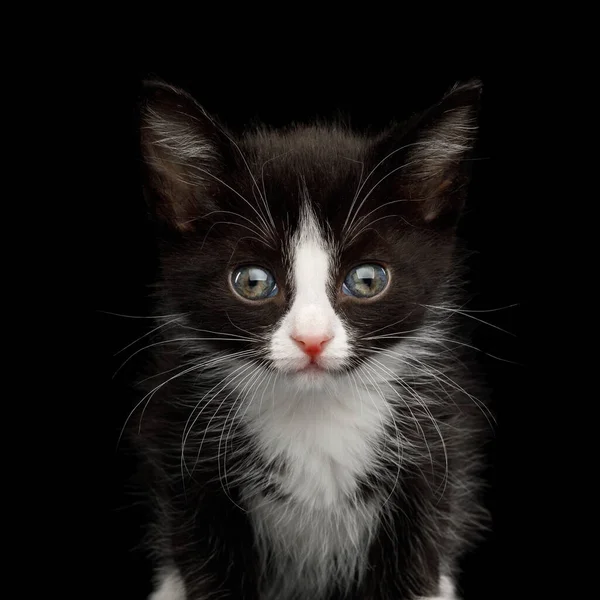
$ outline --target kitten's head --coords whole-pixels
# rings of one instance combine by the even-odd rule
[[[192,344],[272,367],[283,377],[303,385],[321,385],[362,363],[376,352],[412,338],[427,319],[427,306],[439,301],[451,276],[455,225],[464,201],[470,155],[474,142],[480,82],[455,86],[439,103],[405,125],[394,125],[378,136],[366,137],[336,126],[295,127],[285,131],[258,130],[235,137],[211,117],[188,95],[163,83],[147,83],[142,108],[142,145],[147,177],[146,190],[162,240],[162,289],[167,310],[181,315]]]

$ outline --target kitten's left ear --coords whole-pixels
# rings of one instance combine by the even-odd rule
[[[398,163],[398,176],[394,178],[401,188],[395,191],[411,201],[411,213],[415,212],[418,219],[427,224],[443,226],[454,223],[464,204],[466,187],[470,172],[470,158],[476,141],[477,123],[482,85],[478,79],[462,84],[457,84],[435,105],[418,118],[406,134],[400,139],[387,139],[382,150],[393,152],[395,147],[403,148],[388,167],[393,167],[393,163]]]
[[[183,232],[191,229],[194,218],[215,208],[214,199],[219,183],[227,166],[228,152],[228,140],[223,128],[218,125],[191,96],[183,91],[158,81],[147,81],[144,86],[140,110],[141,121],[140,126],[142,156],[146,167],[146,194],[152,211],[159,220],[175,231]]]

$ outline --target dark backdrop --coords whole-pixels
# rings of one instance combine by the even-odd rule
[[[97,244],[100,261],[94,293],[95,310],[138,316],[149,314],[144,292],[153,272],[152,248],[146,225],[146,212],[139,186],[135,105],[141,79],[154,74],[191,92],[211,112],[235,129],[257,118],[275,126],[318,117],[345,115],[354,127],[383,126],[391,119],[404,117],[435,102],[453,82],[476,76],[484,80],[480,141],[470,197],[461,232],[469,247],[477,252],[470,262],[470,309],[477,310],[503,307],[522,302],[518,267],[523,254],[518,219],[520,196],[506,178],[512,134],[507,99],[511,83],[499,71],[463,64],[428,66],[406,73],[392,56],[382,56],[372,63],[354,64],[326,57],[283,67],[275,61],[228,60],[226,56],[213,56],[200,67],[190,60],[162,61],[139,60],[120,69],[121,81],[108,89],[111,120],[101,118],[95,134],[106,141],[111,155],[102,157],[94,169],[101,178],[102,204],[95,214],[100,233]],[[504,497],[515,490],[504,468],[508,442],[505,431],[519,401],[518,384],[523,368],[489,356],[520,362],[523,327],[519,307],[486,313],[474,313],[494,326],[480,324],[475,331],[474,344],[483,351],[479,356],[491,389],[491,401],[498,420],[495,437],[488,450],[487,502],[493,517],[493,531],[465,560],[462,583],[464,600],[489,599],[514,584],[502,558],[501,542],[509,517]],[[136,550],[142,531],[142,514],[127,490],[126,479],[135,469],[125,449],[114,454],[117,435],[131,408],[126,389],[132,370],[125,368],[113,379],[113,374],[127,356],[127,351],[113,355],[148,330],[148,320],[117,317],[97,312],[98,330],[94,346],[98,352],[99,388],[109,419],[107,436],[111,476],[109,556],[110,577],[119,580],[112,598],[143,599],[148,592],[150,572],[143,555]],[[510,331],[504,334],[497,327]]]

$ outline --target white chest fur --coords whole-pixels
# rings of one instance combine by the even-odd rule
[[[263,557],[267,555],[267,547],[279,559],[275,569],[281,574],[275,580],[273,589],[282,595],[284,587],[310,584],[317,595],[335,579],[349,581],[353,574],[362,570],[368,546],[377,527],[379,516],[379,505],[353,500],[360,478],[369,473],[381,449],[385,423],[390,413],[385,399],[375,391],[356,385],[351,380],[310,390],[299,389],[294,386],[275,386],[261,403],[252,403],[249,425],[265,459],[283,461],[285,468],[279,476],[278,487],[288,495],[286,500],[271,501],[261,496],[255,497],[251,506],[251,517]]]
[[[286,468],[278,483],[284,492],[308,509],[335,509],[344,498],[354,493],[359,479],[371,470],[384,435],[384,428],[390,417],[390,411],[386,401],[378,391],[355,385],[350,381],[331,382],[319,389],[304,390],[288,385],[274,386],[260,403],[253,403],[249,411],[249,426],[265,460],[283,460]]]

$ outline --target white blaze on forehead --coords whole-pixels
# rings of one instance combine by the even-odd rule
[[[336,370],[345,365],[350,355],[348,335],[328,296],[327,292],[334,277],[333,270],[334,266],[333,249],[326,239],[319,225],[318,221],[307,200],[302,209],[297,229],[289,242],[290,277],[293,290],[291,303],[287,312],[276,328],[272,336],[269,355],[276,367],[285,371],[297,371],[307,366],[311,360],[296,341],[303,338],[328,339],[327,344],[318,359],[318,364],[326,369]]]
[[[185,585],[178,570],[173,567],[164,570],[160,573],[157,579],[157,585],[154,592],[149,596],[148,600],[186,600],[186,596]]]
[[[341,368],[347,365],[351,356],[349,336],[327,293],[335,277],[333,252],[307,202],[298,227],[290,242],[289,255],[293,294],[290,307],[273,332],[268,355],[278,372],[272,384],[267,383],[266,390],[271,402],[249,402],[246,422],[267,464],[281,462],[287,466],[284,472],[273,475],[273,481],[290,498],[289,502],[272,502],[261,493],[257,494],[250,507],[255,534],[264,561],[271,560],[275,555],[277,579],[265,597],[277,598],[307,581],[314,582],[314,597],[323,597],[333,575],[350,580],[365,567],[368,541],[377,527],[377,513],[372,507],[360,503],[347,505],[346,499],[355,497],[358,484],[373,468],[390,411],[383,395],[365,387],[343,375]],[[310,359],[293,337],[298,335],[330,338],[316,361],[326,372],[305,373]],[[287,557],[296,556],[291,571]]]
[[[292,319],[292,335],[325,335],[329,337],[334,334],[333,325],[334,312],[327,294],[327,288],[331,275],[331,257],[326,243],[315,216],[310,208],[305,204],[302,213],[298,230],[293,240],[292,260],[295,295],[290,311]]]

